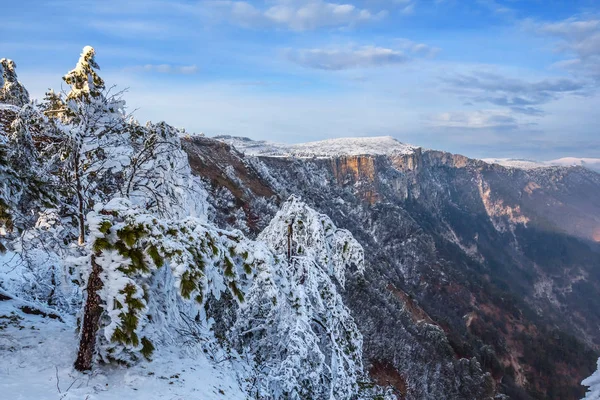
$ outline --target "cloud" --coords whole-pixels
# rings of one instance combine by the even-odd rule
[[[419,56],[431,58],[435,57],[442,50],[437,47],[433,47],[422,43],[418,43],[407,39],[397,39],[395,42],[399,48],[403,50],[414,54]]]
[[[302,49],[296,50],[288,49],[285,54],[290,61],[308,68],[336,71],[357,68],[377,67],[391,65],[404,64],[419,56],[432,57],[440,50],[404,39],[399,42],[401,49],[394,49],[374,46],[322,49]]]
[[[148,64],[144,65],[136,66],[126,68],[125,70],[131,72],[148,72],[170,74],[194,74],[198,72],[198,68],[196,65],[182,66],[176,66],[168,64]]]
[[[340,70],[363,67],[370,67],[406,63],[409,59],[404,53],[387,48],[375,47],[363,47],[358,49],[318,49],[288,50],[287,55],[288,59],[304,67],[327,70]]]
[[[461,74],[444,78],[444,83],[449,86],[451,91],[465,97],[467,102],[478,103],[487,103],[507,108],[516,113],[531,115],[542,115],[543,111],[539,106],[547,103],[569,94],[583,94],[586,89],[586,85],[580,81],[567,78],[545,79],[534,82],[530,82],[520,79],[508,77],[497,73],[485,71],[475,71],[468,74]]]
[[[476,3],[483,7],[488,9],[496,14],[507,15],[514,13],[514,10],[502,4],[495,0],[477,0],[477,2]]]
[[[373,7],[386,7],[390,8],[390,12],[398,12],[399,14],[408,15],[413,14],[415,11],[417,0],[363,0],[364,4]]]
[[[518,120],[508,112],[503,110],[480,110],[471,112],[460,111],[454,112],[447,112],[434,115],[429,119],[429,124],[434,127],[472,129],[512,130],[517,129],[520,125]]]
[[[557,52],[565,54],[570,58],[557,63],[556,66],[575,72],[581,72],[595,79],[600,80],[600,19],[592,19],[570,18],[559,22],[549,23],[534,23],[534,26],[538,33],[551,36],[560,39],[556,47]]]
[[[388,14],[384,11],[373,13],[366,9],[362,9],[350,4],[342,4],[332,3],[321,0],[300,1],[296,0],[274,0],[272,6],[262,7],[257,7],[246,1],[226,1],[207,1],[205,5],[209,10],[212,18],[216,15],[242,26],[250,28],[265,27],[279,27],[295,31],[305,31],[323,28],[348,27],[358,23],[377,20]]]
[[[152,21],[130,20],[101,20],[89,22],[89,26],[106,34],[113,36],[123,37],[136,36],[146,36],[151,35],[154,39],[158,35],[162,36],[169,33],[170,28],[156,23]]]

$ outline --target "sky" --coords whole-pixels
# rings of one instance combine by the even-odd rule
[[[40,99],[48,88],[65,89],[60,77],[73,68],[84,45],[93,45],[106,84],[127,90],[124,96],[130,110],[140,122],[164,120],[189,132],[212,136],[223,134],[287,143],[295,143],[340,137],[392,136],[405,143],[478,157],[517,158],[548,160],[563,157],[600,157],[600,0],[256,0],[238,1],[144,0],[116,1],[22,0],[3,3],[0,13],[0,56],[15,60],[19,78],[33,96]]]

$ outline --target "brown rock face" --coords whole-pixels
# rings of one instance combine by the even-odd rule
[[[354,185],[360,197],[371,204],[373,204],[379,201],[378,186],[376,170],[375,156],[350,156],[331,159],[332,172],[339,186],[345,186]]]
[[[375,165],[373,156],[354,156],[352,157],[345,157],[335,158],[331,160],[332,164],[333,172],[338,182],[346,184],[350,181],[353,183],[363,179],[371,182],[375,182]]]

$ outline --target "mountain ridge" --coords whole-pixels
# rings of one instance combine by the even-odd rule
[[[391,136],[378,136],[346,137],[327,139],[318,141],[287,144],[252,139],[248,137],[242,137],[227,135],[221,135],[212,137],[231,145],[244,154],[253,156],[290,157],[309,158],[314,157],[329,158],[339,156],[397,155],[411,154],[418,149],[422,151],[437,151],[447,153],[446,151],[437,149],[427,149],[422,147],[404,143]],[[472,160],[479,160],[489,164],[496,164],[507,168],[530,169],[557,167],[575,167],[580,166],[600,173],[600,158],[594,158],[564,157],[547,161],[539,161],[528,159],[498,158],[480,158],[466,157]]]

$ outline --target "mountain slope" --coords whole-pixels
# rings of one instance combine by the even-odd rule
[[[600,176],[586,169],[554,167],[531,170],[507,168],[442,152],[418,149],[394,154],[369,154],[369,148],[350,155],[296,154],[288,150],[268,155],[262,150],[258,158],[236,152],[225,144],[215,145],[258,177],[244,182],[231,178],[230,185],[243,193],[228,207],[219,206],[219,197],[209,196],[219,218],[236,213],[240,216],[262,215],[274,201],[289,194],[297,194],[318,210],[331,216],[337,225],[349,229],[365,248],[366,266],[365,280],[351,281],[344,295],[365,338],[365,355],[372,377],[396,382],[398,392],[407,392],[407,398],[485,398],[495,387],[515,398],[577,399],[584,393],[579,383],[594,367],[599,336],[597,266],[600,262],[596,233],[600,222]],[[207,153],[204,146],[212,139],[190,139],[184,143],[191,160]],[[252,191],[251,187],[258,184],[268,186],[277,196],[263,197]],[[464,364],[473,356],[494,379],[487,380],[475,361]],[[251,141],[245,139],[243,150],[255,148]],[[260,216],[250,225],[261,226]]]

